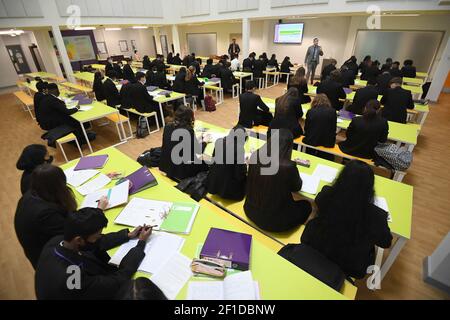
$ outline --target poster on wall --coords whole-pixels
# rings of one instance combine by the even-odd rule
[[[67,52],[70,61],[72,62],[90,60],[95,60],[96,58],[95,52],[92,44],[91,37],[87,35],[82,35],[80,36],[64,36],[63,39]]]
[[[135,42],[135,40],[131,40],[132,50],[134,50],[132,51],[137,50],[136,40]]]
[[[106,54],[108,53],[106,45],[106,42],[96,42],[99,54]]]
[[[126,40],[119,40],[119,44],[120,50],[123,54],[123,52],[127,52],[129,51],[128,46],[128,44]]]

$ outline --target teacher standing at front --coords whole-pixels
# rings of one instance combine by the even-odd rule
[[[305,65],[307,66],[307,70],[306,79],[308,81],[311,75],[311,84],[313,84],[315,73],[317,67],[320,62],[320,56],[324,56],[323,55],[322,47],[319,46],[319,39],[314,37],[313,42],[314,44],[308,48],[305,59]]]

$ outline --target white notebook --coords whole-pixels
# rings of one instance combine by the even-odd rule
[[[172,206],[172,202],[166,202],[153,200],[149,200],[140,198],[133,198],[117,217],[114,222],[118,224],[135,227],[146,224],[147,225],[155,225],[160,226],[169,212]]]
[[[313,195],[317,194],[320,183],[320,179],[314,176],[304,173],[300,173],[300,176],[302,180],[302,187],[301,191],[306,193],[313,194]]]
[[[93,193],[87,195],[84,200],[80,208],[87,208],[85,207],[98,208],[98,201],[104,196],[108,197],[109,206],[106,208],[108,209],[127,203],[128,199],[129,191],[129,181],[126,181],[112,188],[100,190]]]
[[[191,281],[189,284],[187,298],[189,300],[259,300],[260,298],[258,282],[253,281],[251,271],[244,271],[246,272],[241,272],[228,276],[222,281]]]
[[[318,164],[316,168],[313,173],[313,176],[317,177],[322,180],[328,183],[333,183],[337,176],[339,171],[338,169],[327,166],[326,165]]]
[[[390,213],[389,212],[389,208],[387,202],[387,200],[383,197],[376,196],[374,199],[374,205],[375,205],[388,213],[388,222],[392,222],[392,217]]]
[[[171,257],[171,256],[179,251],[183,245],[185,240],[179,236],[171,234],[159,232],[153,232],[146,245],[145,252],[145,257],[142,261],[138,269],[140,271],[152,274],[156,273]],[[115,265],[119,265],[122,260],[129,251],[137,245],[138,240],[134,239],[122,245],[111,259],[109,263]]]
[[[78,187],[82,185],[84,183],[98,174],[99,172],[98,170],[94,170],[92,169],[88,170],[84,170],[74,171],[75,166],[71,167],[71,168],[64,170],[64,172],[66,176],[67,184],[68,184],[74,187]]]
[[[82,195],[85,196],[96,191],[101,189],[111,182],[111,179],[105,175],[101,173],[96,177],[96,178],[75,189]]]

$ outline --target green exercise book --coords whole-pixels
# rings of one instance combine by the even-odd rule
[[[168,232],[187,234],[191,233],[192,226],[196,216],[199,209],[199,205],[194,203],[186,203],[174,202],[172,205],[168,215],[167,216],[160,227],[160,230]]]

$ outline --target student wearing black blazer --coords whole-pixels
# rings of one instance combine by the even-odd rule
[[[42,250],[46,243],[52,238],[63,233],[64,229],[64,223],[68,213],[76,210],[77,206],[73,193],[66,184],[66,177],[63,171],[58,167],[47,164],[43,164],[33,170],[31,188],[22,197],[19,201],[17,207],[14,220],[14,224],[17,236],[28,259],[35,269]]]
[[[157,65],[159,66],[154,66],[152,70],[148,71],[146,74],[146,86],[153,86],[157,87],[161,89],[165,89],[169,90],[171,89],[164,70],[162,65]]]
[[[158,120],[161,125],[163,116],[160,111],[158,104],[154,101],[152,96],[149,93],[145,84],[146,81],[145,74],[139,71],[136,75],[137,82],[132,84],[129,90],[129,94],[132,99],[132,105],[138,112],[143,113],[147,113],[156,112],[158,116]]]
[[[358,67],[357,60],[355,56],[352,56],[352,57],[345,62],[344,62],[343,66],[345,66],[350,70],[352,71],[355,77],[358,73]]]
[[[73,213],[69,214],[66,223],[63,234],[53,238],[48,242],[43,250],[36,270],[35,279],[36,296],[38,300],[107,300],[114,299],[122,286],[132,279],[144,257],[146,244],[152,232],[152,228],[146,227],[139,227],[131,232],[127,229],[112,233],[102,235],[102,232],[109,222],[100,208],[85,208]],[[133,239],[138,239],[137,245],[126,254],[118,267],[108,264],[110,257],[106,252]],[[69,266],[79,266],[81,291],[66,285],[72,282],[73,272],[67,272]]]
[[[355,117],[350,124],[346,132],[346,140],[340,143],[339,146],[343,152],[361,158],[372,159],[376,156],[374,150],[378,143],[383,143],[387,141],[389,130],[389,126],[387,120],[381,117],[379,113],[381,105],[377,100],[370,100],[365,107],[364,113],[362,117]]]
[[[293,144],[293,137],[290,131],[285,129],[280,129],[277,134],[273,133],[271,137],[266,144],[251,156],[247,181],[247,189],[246,198],[244,206],[245,213],[250,220],[257,226],[263,230],[271,232],[283,232],[291,230],[304,223],[308,218],[312,210],[311,204],[305,200],[300,200],[298,193],[302,187],[302,183],[296,163],[291,160]],[[271,161],[268,164],[262,161],[262,157],[269,157],[269,151],[274,143],[278,143],[279,149],[278,154],[270,156]],[[277,167],[279,169],[273,168],[276,173],[268,172],[270,166]]]
[[[261,55],[258,60],[256,60],[254,61],[253,72],[254,79],[264,78],[264,73],[262,73],[266,70],[266,66],[265,61],[263,56]]]
[[[323,69],[321,75],[321,81],[322,81],[326,80],[331,73],[332,71],[336,70],[336,66],[337,62],[335,59],[331,59],[330,64],[326,65]]]
[[[286,129],[290,130],[294,138],[297,138],[303,135],[303,130],[299,122],[303,116],[303,112],[300,99],[298,95],[298,90],[292,86],[283,96],[276,99],[275,115],[273,120],[271,122],[268,131],[267,135],[269,138],[273,129]]]
[[[202,77],[205,77],[209,79],[213,77],[213,75],[216,75],[215,71],[215,67],[213,65],[213,61],[212,59],[208,59],[206,64],[204,68],[203,67]]]
[[[115,71],[111,71],[107,73],[107,78],[103,83],[103,91],[105,95],[107,103],[107,105],[114,108],[115,107],[121,105],[121,97],[119,92],[116,86],[117,76],[116,72]]]
[[[222,63],[221,64],[220,71],[219,71],[221,82],[222,87],[225,93],[228,93],[232,91],[232,86],[237,83],[239,82],[235,77],[232,71],[228,68]]]
[[[342,84],[344,88],[349,88],[349,87],[354,85],[355,83],[356,73],[354,73],[354,71],[350,69],[347,66],[343,65],[340,70],[341,74],[341,78]]]
[[[326,95],[330,101],[333,108],[339,111],[343,108],[343,102],[339,101],[346,98],[346,94],[340,81],[340,73],[337,69],[331,72],[330,77],[326,80],[321,82],[317,88],[317,95],[322,93]]]
[[[378,61],[374,61],[374,62],[369,63],[369,65],[366,69],[365,80],[367,80],[368,84],[376,85],[376,80],[378,76],[380,73],[379,67],[379,63]]]
[[[242,67],[243,68],[243,72],[248,72],[253,73],[255,60],[255,56],[252,55],[254,54],[250,54],[248,58],[244,59]]]
[[[323,94],[318,94],[311,103],[311,108],[307,113],[305,123],[305,130],[303,142],[306,144],[313,146],[334,147],[336,142],[337,118],[336,110],[332,108],[328,98]],[[321,157],[333,161],[334,157],[312,149],[307,148],[307,153]]]
[[[204,82],[199,81],[196,75],[195,74],[195,68],[194,66],[190,66],[187,71],[185,81],[185,93],[192,96],[195,96],[197,100],[197,104],[201,107],[205,109],[204,94],[203,88]]]
[[[132,83],[136,83],[137,80],[136,79],[135,74],[130,65],[128,64],[126,64],[123,68],[123,76],[124,80],[127,80]]]
[[[377,100],[379,92],[378,91],[377,87],[373,85],[366,85],[368,86],[356,90],[354,98],[352,104],[346,108],[348,112],[349,111],[355,114],[362,115],[364,111],[366,104],[371,100]]]
[[[174,122],[169,124],[164,127],[162,147],[159,169],[165,173],[171,178],[177,180],[181,180],[190,177],[194,177],[199,173],[208,170],[208,166],[200,158],[207,143],[198,141],[194,131],[194,114],[191,108],[181,105],[176,109]],[[182,159],[172,159],[172,150],[182,142],[184,149],[179,153]],[[189,150],[191,154],[185,154],[184,150]],[[173,134],[178,134],[183,135],[178,137]],[[179,164],[176,160],[180,160]]]
[[[277,72],[280,71],[280,67],[276,58],[276,55],[274,54],[272,54],[271,59],[268,61],[267,66],[270,67],[275,67]]]
[[[187,69],[184,67],[182,67],[176,75],[173,84],[173,88],[172,86],[173,91],[180,93],[186,93],[186,79]]]
[[[301,243],[308,245],[321,253],[339,266],[346,275],[360,279],[366,276],[367,268],[375,263],[375,247],[386,248],[391,247],[392,237],[388,224],[388,213],[374,205],[374,174],[371,168],[363,162],[354,160],[348,163],[338,177],[333,186],[325,186],[315,199],[318,210],[315,218],[308,222],[301,238]]]
[[[400,69],[400,62],[397,61],[393,63],[391,69],[389,71],[392,77],[393,78],[397,78],[397,77],[401,78],[402,77],[402,73]]]
[[[207,187],[208,193],[220,196],[223,199],[239,201],[243,200],[245,196],[247,175],[247,167],[245,163],[245,152],[244,147],[247,137],[247,135],[244,127],[238,125],[232,129],[227,137],[219,139],[215,142],[214,161],[209,170],[207,181]],[[229,157],[231,152],[234,157]],[[227,159],[232,159],[232,162],[227,161]]]
[[[377,84],[378,94],[381,95],[385,95],[388,88],[389,88],[389,84],[392,79],[392,77],[389,71],[385,71],[377,77]]]
[[[416,67],[413,66],[413,61],[409,59],[404,61],[404,65],[401,70],[402,76],[405,77],[412,78],[416,78]]]
[[[93,90],[97,101],[102,101],[106,99],[105,94],[103,90],[103,84],[104,76],[101,71],[97,71],[94,75]]]
[[[246,92],[240,95],[239,98],[240,106],[239,121],[238,123],[246,128],[252,128],[253,126],[262,125],[268,126],[273,118],[268,107],[262,100],[260,96],[254,93],[256,86],[254,81],[246,81]]]
[[[405,124],[407,119],[407,109],[414,109],[415,105],[412,96],[411,91],[402,88],[402,78],[393,78],[390,83],[390,89],[387,90],[380,103],[385,107],[383,107],[382,116],[389,121],[391,121]]]
[[[45,163],[49,163],[49,164],[53,161],[53,157],[49,155],[47,149],[44,145],[37,144],[33,144],[24,148],[16,164],[16,169],[23,171],[20,184],[21,191],[22,195],[26,193],[31,187],[31,175],[35,168]]]
[[[143,58],[142,64],[143,68],[143,69],[150,70],[152,69],[153,63],[154,62],[151,62],[149,57],[146,54]]]
[[[305,104],[311,102],[311,100],[310,96],[306,95],[308,92],[308,85],[307,81],[305,77],[306,72],[304,68],[300,67],[301,68],[298,68],[295,74],[290,80],[288,85],[288,89],[292,88],[292,87],[297,89],[298,91],[299,97],[301,101],[301,104]]]
[[[36,92],[33,98],[35,115],[36,119],[36,120],[39,124],[41,120],[41,112],[40,114],[41,108],[41,103],[42,101],[48,93],[48,83],[41,80],[36,83],[36,88],[38,92]]]
[[[361,73],[361,75],[360,79],[363,80],[367,80],[367,71],[368,67],[370,67],[372,61],[370,55],[367,55],[360,64],[358,68],[358,69]]]
[[[172,64],[175,65],[182,65],[182,61],[180,57],[180,55],[178,52],[174,58],[173,56]]]

